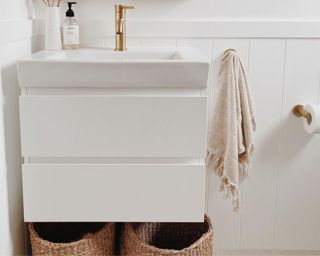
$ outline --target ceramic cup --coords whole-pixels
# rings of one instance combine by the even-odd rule
[[[62,49],[61,33],[60,26],[60,8],[58,7],[47,7],[46,23],[45,30],[45,49],[48,50],[57,51]]]

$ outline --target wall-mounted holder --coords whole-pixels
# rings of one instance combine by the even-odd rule
[[[306,118],[308,124],[310,125],[312,121],[312,117],[311,113],[305,110],[303,105],[295,105],[293,109],[292,110],[293,114],[298,117],[302,117]]]

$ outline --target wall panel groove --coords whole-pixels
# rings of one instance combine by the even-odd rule
[[[296,118],[291,114],[291,110],[294,105],[298,103],[305,104],[318,102],[317,93],[319,85],[319,74],[320,46],[319,41],[311,40],[288,40],[287,45],[287,53],[285,75],[283,108],[282,119],[282,133],[280,139],[280,143],[278,187],[278,192],[276,214],[276,219],[275,246],[278,248],[286,248],[294,250],[299,249],[319,249],[318,225],[316,225],[320,211],[318,194],[319,192],[318,182],[319,172],[313,172],[313,167],[318,164],[318,160],[313,157],[314,153],[314,140],[318,135],[313,136],[305,133],[303,130],[301,121]]]
[[[287,49],[287,40],[285,40],[284,43],[284,50],[282,68],[283,69],[282,76],[282,84],[281,95],[280,120],[280,127],[283,122],[283,108],[284,98],[285,78],[286,69]],[[277,205],[278,199],[277,201],[279,186],[279,175],[280,169],[279,171],[280,166],[277,166],[276,175],[276,188],[275,195],[274,199],[275,205],[273,213],[274,214],[273,221],[273,238],[272,245],[274,249],[276,245],[275,242],[276,244],[275,238],[276,240],[276,226],[277,220],[276,222]],[[280,162],[280,141],[281,135],[283,132],[283,130],[279,132],[279,137],[277,143],[277,161]]]

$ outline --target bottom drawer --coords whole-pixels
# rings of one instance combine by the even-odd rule
[[[76,165],[72,164],[58,165],[31,164],[23,166],[24,217],[26,222],[64,222],[81,221],[132,222],[199,222],[203,221],[205,206],[205,164],[173,164],[169,165],[157,164],[112,165],[108,164],[88,165],[84,164]]]

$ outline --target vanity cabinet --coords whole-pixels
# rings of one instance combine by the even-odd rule
[[[205,210],[206,167],[205,163],[207,132],[207,106],[206,85],[194,88],[187,87],[157,88],[112,88],[108,86],[96,88],[73,84],[54,86],[39,85],[33,86],[32,76],[28,76],[28,84],[25,85],[21,74],[22,92],[20,98],[21,146],[24,162],[22,167],[24,208],[25,222],[106,222],[202,222]],[[27,64],[22,61],[22,68]]]
[[[23,166],[24,201],[25,205],[25,220],[44,222],[100,221],[135,221],[144,222],[171,221],[178,222],[199,221],[203,219],[204,207],[205,179],[204,166],[200,164],[120,164],[28,164]]]
[[[22,155],[36,157],[183,157],[203,157],[206,152],[206,96],[197,97],[153,96],[71,96],[20,96]]]

